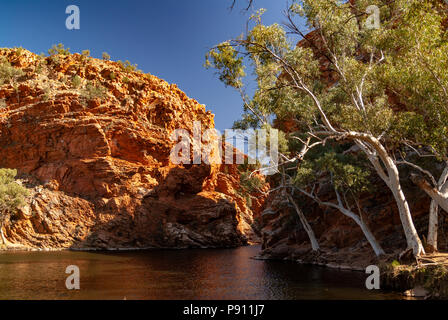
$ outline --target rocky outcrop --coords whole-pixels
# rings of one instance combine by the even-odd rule
[[[169,138],[175,129],[184,129],[192,133],[194,121],[201,121],[203,130],[214,127],[213,115],[195,100],[189,98],[178,88],[156,77],[131,70],[119,63],[95,59],[77,54],[71,55],[61,54],[43,58],[23,49],[1,49],[0,57],[6,57],[13,67],[23,70],[24,74],[12,84],[7,82],[0,86],[0,100],[4,102],[0,112],[0,167],[17,168],[22,181],[31,191],[27,204],[3,230],[10,246],[61,248],[227,247],[243,245],[257,238],[253,228],[254,214],[247,204],[244,196],[239,194],[239,173],[236,165],[175,165],[170,162],[170,153],[175,143]],[[261,210],[263,196],[251,196],[256,212]]]

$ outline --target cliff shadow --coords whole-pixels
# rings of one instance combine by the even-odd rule
[[[182,248],[209,248],[234,247],[247,244],[247,239],[238,229],[236,204],[226,199],[216,192],[204,190],[204,184],[211,175],[211,167],[204,165],[191,165],[183,167],[163,168],[157,178],[159,185],[144,194],[132,194],[122,197],[109,199],[104,203],[96,204],[96,223],[85,239],[74,244],[72,248],[81,249],[92,248],[101,249]]]

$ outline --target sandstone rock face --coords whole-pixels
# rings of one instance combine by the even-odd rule
[[[22,245],[30,247],[65,248],[224,247],[242,245],[257,238],[252,228],[254,213],[239,192],[239,173],[236,165],[175,165],[170,162],[170,153],[175,143],[169,138],[175,129],[184,129],[192,133],[193,121],[201,121],[203,130],[214,127],[213,115],[197,102],[189,98],[175,86],[153,76],[126,70],[119,63],[72,55],[58,55],[42,58],[28,51],[4,49],[0,52],[14,67],[24,70],[25,74],[13,84],[6,83],[0,86],[0,100],[4,104],[0,111],[0,167],[17,168],[26,185],[32,190],[27,204],[10,224],[3,229],[10,246]],[[263,197],[252,197],[256,213],[261,211]],[[102,94],[87,92],[89,88],[104,88]]]

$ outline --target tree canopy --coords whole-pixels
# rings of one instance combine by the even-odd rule
[[[397,204],[409,248],[417,255],[425,252],[413,223],[408,203],[401,187],[399,167],[405,164],[429,180],[430,188],[441,188],[447,179],[441,178],[438,185],[436,176],[441,172],[433,169],[447,160],[448,110],[447,104],[448,84],[447,66],[448,60],[445,2],[433,0],[362,0],[352,1],[328,0],[294,0],[284,15],[288,23],[268,25],[263,24],[263,8],[250,17],[250,27],[245,35],[220,43],[206,54],[206,66],[215,69],[223,83],[240,91],[245,111],[237,126],[258,127],[268,124],[282,129],[288,142],[288,149],[282,155],[284,166],[297,168],[294,174],[288,173],[289,181],[303,182],[304,178],[317,175],[324,166],[336,188],[363,190],[368,183],[367,178],[370,171],[376,172],[389,188]],[[363,162],[353,166],[353,159],[343,153],[355,146],[364,156]],[[251,95],[245,90],[248,69],[256,79],[256,91]],[[318,146],[325,149],[320,158],[307,151]],[[337,150],[330,150],[329,140],[335,141],[339,146]],[[368,23],[373,19],[379,19],[377,28]],[[433,201],[443,202],[443,193],[440,198],[435,197]],[[302,19],[306,21],[306,29],[300,27]],[[285,170],[280,169],[279,174],[285,174]],[[424,162],[423,158],[432,160]]]

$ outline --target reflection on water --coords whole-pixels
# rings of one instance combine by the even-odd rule
[[[220,250],[176,250],[92,253],[67,251],[59,252],[8,252],[0,253],[0,299],[195,299],[397,299],[401,296],[393,294],[366,290],[364,283],[367,275],[360,272],[335,271],[319,267],[303,266],[293,263],[277,261],[260,261],[249,258],[257,254],[259,246]],[[68,265],[76,265],[80,268],[81,280],[81,290],[70,291],[65,288],[65,270]]]

